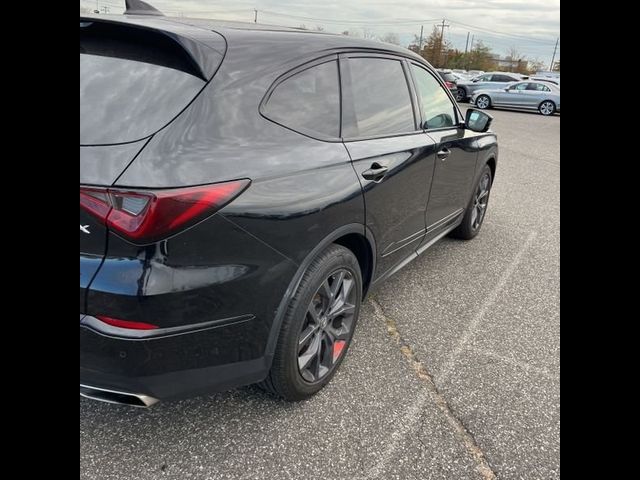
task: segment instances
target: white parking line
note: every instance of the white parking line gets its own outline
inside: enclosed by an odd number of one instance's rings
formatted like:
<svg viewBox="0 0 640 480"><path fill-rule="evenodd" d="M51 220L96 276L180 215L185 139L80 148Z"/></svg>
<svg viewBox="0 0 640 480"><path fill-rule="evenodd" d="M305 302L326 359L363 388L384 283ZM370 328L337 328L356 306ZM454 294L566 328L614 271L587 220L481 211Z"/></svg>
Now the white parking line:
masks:
<svg viewBox="0 0 640 480"><path fill-rule="evenodd" d="M440 374L435 376L439 383L445 382L454 364L462 352L468 345L479 325L489 309L496 301L500 293L520 263L526 251L535 239L538 233L533 231L528 237L507 268L502 274L499 280L491 291L487 296L478 311L474 316L453 351L451 352L443 366Z"/></svg>
<svg viewBox="0 0 640 480"><path fill-rule="evenodd" d="M548 380L557 380L559 379L558 375L554 375L546 369L542 368L536 367L526 362L520 361L514 358L504 356L488 350L470 346L468 350L484 356L499 360L499 361L526 371L528 373L532 373L540 376Z"/></svg>

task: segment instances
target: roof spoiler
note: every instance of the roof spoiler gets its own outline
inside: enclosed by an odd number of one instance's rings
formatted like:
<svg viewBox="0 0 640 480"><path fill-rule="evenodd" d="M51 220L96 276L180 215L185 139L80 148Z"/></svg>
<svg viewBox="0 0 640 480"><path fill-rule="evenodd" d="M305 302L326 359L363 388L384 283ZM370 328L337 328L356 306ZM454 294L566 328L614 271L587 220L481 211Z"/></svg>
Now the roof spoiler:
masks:
<svg viewBox="0 0 640 480"><path fill-rule="evenodd" d="M151 5L141 0L125 0L125 6L126 8L124 14L127 15L145 15L160 16L164 16L164 14Z"/></svg>
<svg viewBox="0 0 640 480"><path fill-rule="evenodd" d="M139 18L131 19L124 17L117 19L113 17L103 17L99 15L80 15L80 27L89 31L99 26L126 29L139 32L145 32L165 36L182 49L187 56L197 75L206 81L210 80L215 74L221 62L226 50L226 45L222 36L211 31L210 35L217 35L220 39L220 51L198 40L184 34L185 26L162 21L156 15L143 19ZM161 27L157 24L161 22Z"/></svg>

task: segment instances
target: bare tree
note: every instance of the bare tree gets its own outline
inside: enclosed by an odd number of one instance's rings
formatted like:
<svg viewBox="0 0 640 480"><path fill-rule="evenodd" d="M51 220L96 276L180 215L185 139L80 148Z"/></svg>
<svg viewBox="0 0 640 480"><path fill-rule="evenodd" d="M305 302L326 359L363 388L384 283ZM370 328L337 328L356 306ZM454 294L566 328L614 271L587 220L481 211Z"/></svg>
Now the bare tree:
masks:
<svg viewBox="0 0 640 480"><path fill-rule="evenodd" d="M389 32L383 36L379 39L383 42L389 43L391 44L400 45L400 42L399 37L397 33Z"/></svg>
<svg viewBox="0 0 640 480"><path fill-rule="evenodd" d="M322 26L318 25L317 24L314 30L316 31L320 31L321 32L325 30Z"/></svg>
<svg viewBox="0 0 640 480"><path fill-rule="evenodd" d="M357 38L361 38L362 36L362 34L357 30L350 30L343 32L343 34Z"/></svg>
<svg viewBox="0 0 640 480"><path fill-rule="evenodd" d="M520 53L515 46L512 46L507 49L507 53L506 58L510 63L509 71L514 71L518 73L528 73L528 62L525 56Z"/></svg>
<svg viewBox="0 0 640 480"><path fill-rule="evenodd" d="M506 58L509 60L516 62L519 60L523 60L525 57L519 52L515 46L512 46L507 49L506 54Z"/></svg>
<svg viewBox="0 0 640 480"><path fill-rule="evenodd" d="M528 67L529 73L535 73L539 71L545 70L545 65L547 64L538 58L535 58L535 59L528 62Z"/></svg>
<svg viewBox="0 0 640 480"><path fill-rule="evenodd" d="M363 27L363 38L377 40L377 35L376 35L369 29L365 27L364 29Z"/></svg>

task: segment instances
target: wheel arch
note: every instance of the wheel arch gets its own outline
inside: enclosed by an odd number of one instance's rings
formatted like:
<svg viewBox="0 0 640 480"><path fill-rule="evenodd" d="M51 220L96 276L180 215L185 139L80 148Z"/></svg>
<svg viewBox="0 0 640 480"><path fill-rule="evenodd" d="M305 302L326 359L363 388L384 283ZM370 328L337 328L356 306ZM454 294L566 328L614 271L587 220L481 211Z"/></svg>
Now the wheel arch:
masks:
<svg viewBox="0 0 640 480"><path fill-rule="evenodd" d="M276 311L269 335L265 353L265 357L270 368L285 312L290 301L295 293L306 270L316 256L333 243L338 244L350 249L358 259L363 275L363 298L367 291L375 272L376 246L374 236L365 225L355 223L342 226L326 236L310 251L299 265L282 298Z"/></svg>
<svg viewBox="0 0 640 480"><path fill-rule="evenodd" d="M491 176L492 182L495 178L495 176L497 164L495 156L490 156L486 161L485 163L490 167L492 178Z"/></svg>

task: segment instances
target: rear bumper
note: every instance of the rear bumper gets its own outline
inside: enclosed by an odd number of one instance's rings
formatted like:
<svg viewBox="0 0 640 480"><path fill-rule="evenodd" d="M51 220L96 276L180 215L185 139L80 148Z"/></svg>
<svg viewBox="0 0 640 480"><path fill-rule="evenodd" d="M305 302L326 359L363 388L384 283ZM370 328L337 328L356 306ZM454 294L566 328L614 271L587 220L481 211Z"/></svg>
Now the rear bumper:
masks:
<svg viewBox="0 0 640 480"><path fill-rule="evenodd" d="M254 329L255 318L251 316L236 322L228 322L180 332L157 332L152 336L141 338L118 336L108 328L103 331L97 330L94 317L81 315L80 336L80 384L84 386L86 392L91 388L115 392L126 395L149 397L154 401L178 398L227 389L260 381L266 377L271 361L265 356L251 358L259 345L264 352L267 339ZM97 396L84 395L95 399L109 401Z"/></svg>

